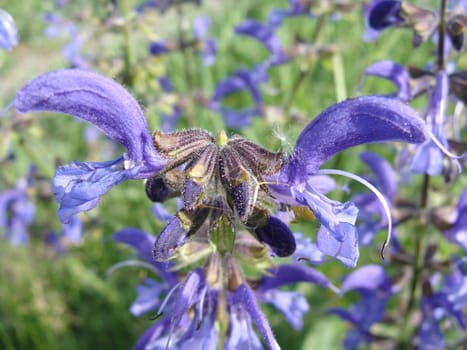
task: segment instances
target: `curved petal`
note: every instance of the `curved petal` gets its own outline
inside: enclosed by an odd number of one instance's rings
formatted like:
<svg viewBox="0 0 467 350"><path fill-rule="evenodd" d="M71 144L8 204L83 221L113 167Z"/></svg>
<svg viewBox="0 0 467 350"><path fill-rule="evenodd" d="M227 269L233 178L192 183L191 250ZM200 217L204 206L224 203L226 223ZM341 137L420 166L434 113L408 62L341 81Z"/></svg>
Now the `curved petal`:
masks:
<svg viewBox="0 0 467 350"><path fill-rule="evenodd" d="M252 290L246 285L242 283L232 296L233 304L242 304L243 308L247 311L254 323L259 333L260 333L269 349L274 350L279 350L280 348L275 338L268 322L258 305L254 294Z"/></svg>
<svg viewBox="0 0 467 350"><path fill-rule="evenodd" d="M176 215L165 227L160 233L156 240L154 244L153 252L153 256L156 261L167 261L175 252L177 248L184 244L188 236L188 232L183 226L179 218Z"/></svg>
<svg viewBox="0 0 467 350"><path fill-rule="evenodd" d="M11 50L15 46L18 44L18 32L15 23L13 19L9 13L0 8L0 47L7 50Z"/></svg>
<svg viewBox="0 0 467 350"><path fill-rule="evenodd" d="M114 233L113 238L116 242L124 244L134 249L138 254L139 258L155 266L160 276L165 283L170 286L176 284L178 280L175 272L169 270L170 264L154 261L152 249L155 241L155 237L141 230L134 228L124 228Z"/></svg>
<svg viewBox="0 0 467 350"><path fill-rule="evenodd" d="M360 158L364 161L374 174L376 177L377 187L382 191L386 198L391 199L394 197L397 191L397 186L395 174L389 162L375 153L369 151L365 151L360 154Z"/></svg>
<svg viewBox="0 0 467 350"><path fill-rule="evenodd" d="M291 325L297 330L301 329L303 325L303 317L305 313L309 311L309 306L307 301L304 295L300 292L288 291L274 290L270 290L260 296L262 302L271 304L275 306L284 316Z"/></svg>
<svg viewBox="0 0 467 350"><path fill-rule="evenodd" d="M425 139L425 125L415 110L398 100L377 96L365 96L347 100L331 106L318 115L302 132L297 141L292 155L288 162L281 172L281 178L287 178L294 182L302 182L307 175L314 174L323 163L339 152L350 147L373 142L394 141L401 141L411 143L422 143Z"/></svg>
<svg viewBox="0 0 467 350"><path fill-rule="evenodd" d="M98 204L100 197L114 186L124 181L135 177L142 166L136 166L129 169L124 169L124 163L123 158L119 158L113 161L98 163L92 163L72 162L71 164L57 168L56 172L52 180L55 199L60 205L58 212L58 216L63 223L68 223L73 216L82 211L87 211L93 208Z"/></svg>
<svg viewBox="0 0 467 350"><path fill-rule="evenodd" d="M342 291L345 292L356 289L365 289L369 290L384 289L390 289L391 283L383 267L379 265L372 264L364 266L354 271L345 278L342 285Z"/></svg>
<svg viewBox="0 0 467 350"><path fill-rule="evenodd" d="M319 249L326 254L334 257L343 263L345 267L351 268L356 266L359 257L358 236L355 226L349 224L341 226L341 230L345 232L342 240L337 240L333 234L323 225L319 230L317 236L317 244Z"/></svg>
<svg viewBox="0 0 467 350"><path fill-rule="evenodd" d="M395 62L388 60L383 60L374 63L366 68L363 75L368 75L380 77L386 79L390 81L397 87L398 91L397 95L402 101L406 102L411 99L411 94L409 82L410 76L407 70L401 65Z"/></svg>
<svg viewBox="0 0 467 350"><path fill-rule="evenodd" d="M269 271L273 274L270 276L263 277L260 282L257 291L262 293L272 289L276 289L288 284L302 282L307 282L314 283L324 288L329 288L337 292L337 288L327 279L327 277L320 272L310 267L300 264L289 264L287 265L279 265L276 270Z"/></svg>
<svg viewBox="0 0 467 350"><path fill-rule="evenodd" d="M137 163L144 160L153 172L160 170L165 163L154 149L152 138L149 132L146 120L140 107L134 98L121 85L106 77L92 72L75 69L54 71L38 76L18 91L15 98L15 108L20 113L25 113L39 111L48 111L68 114L88 122L101 129L106 135L124 145L128 150L128 157L130 161Z"/></svg>

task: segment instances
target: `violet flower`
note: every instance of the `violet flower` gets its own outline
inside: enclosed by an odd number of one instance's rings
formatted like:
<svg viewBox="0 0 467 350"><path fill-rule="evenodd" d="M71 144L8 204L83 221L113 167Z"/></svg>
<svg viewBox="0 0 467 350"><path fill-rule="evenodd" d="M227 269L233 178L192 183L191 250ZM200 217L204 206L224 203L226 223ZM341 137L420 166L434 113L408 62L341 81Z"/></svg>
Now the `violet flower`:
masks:
<svg viewBox="0 0 467 350"><path fill-rule="evenodd" d="M446 107L449 91L448 77L444 71L440 71L437 76L435 88L430 97L430 104L425 117L426 123L428 128L434 136L433 138L427 140L418 147L412 163L412 171L420 173L425 173L435 177L443 172L443 163L444 155L439 144L444 148L448 147L447 139L444 131L446 112ZM434 143L434 137L438 140L437 144Z"/></svg>
<svg viewBox="0 0 467 350"><path fill-rule="evenodd" d="M111 161L99 163L86 163L76 162L58 168L53 179L54 195L60 205L58 213L60 220L65 223L76 213L89 210L97 205L100 197L112 187L126 180L146 178L158 173L166 162L155 151L144 114L136 101L127 91L114 81L92 72L77 70L60 70L41 75L19 90L15 99L16 110L20 113L39 111L49 111L69 114L79 119L89 122L100 129L109 137L117 141L128 149L123 156Z"/></svg>
<svg viewBox="0 0 467 350"><path fill-rule="evenodd" d="M263 62L250 70L242 68L238 69L234 74L217 83L213 95L209 104L210 109L221 113L227 126L234 128L241 128L251 125L251 117L262 115L262 109L263 99L260 89L260 85L266 82L268 79L267 71L270 65L270 62ZM222 106L221 100L230 95L241 91L246 91L250 94L253 103L253 107L249 107L242 109L233 109Z"/></svg>
<svg viewBox="0 0 467 350"><path fill-rule="evenodd" d="M422 319L419 335L419 345L420 349L444 349L446 346L443 332L440 327L440 322L449 315L457 324L461 330L460 334L465 334L467 327L467 318L464 311L467 305L467 260L465 257L453 262L453 268L452 273L444 278L443 284L439 291L430 291L436 288L431 282L429 287L425 289L431 290L423 296L421 301Z"/></svg>
<svg viewBox="0 0 467 350"><path fill-rule="evenodd" d="M28 191L33 183L33 176L36 171L36 166L31 166L26 177L18 180L15 188L8 189L0 193L0 235L7 240L13 245L23 245L28 243L30 238L29 235L28 228L33 222L35 215L36 209L34 204L31 200Z"/></svg>
<svg viewBox="0 0 467 350"><path fill-rule="evenodd" d="M161 179L160 172L164 169L164 176L174 176L169 170L190 161L175 183L180 187L171 189L175 195L183 187L184 208L158 236L157 259L168 260L178 248L183 245L207 218L208 212L196 203L208 186L223 186L233 201L233 207L229 207L225 198L204 197L208 208L214 205L208 201L216 201L214 207L224 208L250 227L257 227L252 232L259 240L267 244L280 256L293 254L296 246L294 236L284 223L278 225L269 210L257 206L256 199L259 190L278 204L305 206L312 210L322 225L318 233L317 243L320 250L339 259L347 266L354 266L358 258L358 239L355 224L358 211L354 204L332 201L317 190L313 179L322 164L335 154L347 148L364 143L388 141L420 142L425 139L425 128L415 111L401 102L381 97L359 97L331 106L313 120L300 135L291 156L285 160L283 154L270 152L240 137L227 138L222 132L215 138L206 131L190 130L168 134L157 132L151 137L142 111L132 96L114 81L91 72L75 70L62 70L41 75L18 91L15 101L17 112L50 111L67 113L93 124L127 148L127 152L116 160L100 163L76 163L58 168L53 180L55 197L60 204L59 217L65 222L78 212L89 210L97 205L100 197L112 187L128 179ZM217 166L222 166L222 184L218 184L212 174ZM239 158L240 153L245 165L241 173L234 170ZM253 185L264 182L263 177L269 179L269 191ZM224 215L222 210L210 219L212 226L216 223L216 215ZM240 76L240 85L249 83ZM187 225L185 215L193 222ZM198 169L205 169L205 174L198 173ZM219 162L214 162L212 157L219 157ZM196 154L201 157L192 158Z"/></svg>
<svg viewBox="0 0 467 350"><path fill-rule="evenodd" d="M0 231L3 237L14 245L20 245L27 244L29 240L28 226L33 222L35 214L35 207L28 197L26 190L23 186L17 188L8 190L0 193Z"/></svg>
<svg viewBox="0 0 467 350"><path fill-rule="evenodd" d="M387 303L395 291L391 284L391 282L382 267L377 265L366 265L348 275L343 282L342 287L342 292L345 293L354 290L360 295L361 299L347 310L338 308L330 309L329 312L337 315L348 322L353 326L348 331L344 339L344 347L347 349L358 349L361 343L365 343L369 344L372 340L373 336L370 328L376 323L382 321Z"/></svg>
<svg viewBox="0 0 467 350"><path fill-rule="evenodd" d="M243 21L243 22L236 26L235 31L238 34L249 36L259 41L272 55L270 59L272 64L282 64L286 62L287 58L282 49L280 41L278 37L276 36L274 27L267 24L261 23L255 20L248 19Z"/></svg>
<svg viewBox="0 0 467 350"><path fill-rule="evenodd" d="M13 49L18 43L19 37L17 29L14 20L9 13L4 10L0 8L0 49L4 49L9 51Z"/></svg>
<svg viewBox="0 0 467 350"><path fill-rule="evenodd" d="M115 241L126 244L135 249L142 261L139 265L148 267L160 276L160 281L146 279L137 288L137 298L129 310L136 316L149 312L156 312L160 316L154 325L147 330L135 345L135 349L174 347L181 348L192 346L197 348L216 349L220 338L215 323L224 323L227 316L229 321L224 349L237 349L243 346L260 350L261 344L254 331L253 325L261 336L269 349L279 349L267 320L260 309L258 303L269 303L281 311L289 323L298 330L303 324L303 316L309 309L306 299L301 293L292 291L282 291L277 288L293 283L302 282L314 283L324 288L336 289L321 273L305 266L297 265L284 265L269 271L268 276L256 281L254 289L244 281L233 289L213 276L221 265L215 262L218 256L214 254L206 270L198 268L190 272L180 280L181 275L173 271L174 267L153 261L149 248L154 244L154 237L136 229L126 228L114 234ZM239 267L230 257L225 261L233 266L225 271L227 280L235 281L238 277L234 271ZM137 261L127 261L116 265L112 270L125 266L138 266ZM226 303L219 303L221 296L220 290Z"/></svg>
<svg viewBox="0 0 467 350"><path fill-rule="evenodd" d="M217 50L217 42L212 38L207 38L207 32L211 25L210 19L206 16L199 16L194 19L193 24L193 33L195 38L198 42L199 52L201 58L204 65L209 66L213 64L216 58Z"/></svg>
<svg viewBox="0 0 467 350"><path fill-rule="evenodd" d="M57 13L47 13L44 17L44 19L47 24L45 35L50 38L58 38L64 35L68 37L69 42L62 48L62 54L69 64L70 68L89 69L91 65L83 57L80 52L82 44L82 37L77 26L71 21L67 20Z"/></svg>

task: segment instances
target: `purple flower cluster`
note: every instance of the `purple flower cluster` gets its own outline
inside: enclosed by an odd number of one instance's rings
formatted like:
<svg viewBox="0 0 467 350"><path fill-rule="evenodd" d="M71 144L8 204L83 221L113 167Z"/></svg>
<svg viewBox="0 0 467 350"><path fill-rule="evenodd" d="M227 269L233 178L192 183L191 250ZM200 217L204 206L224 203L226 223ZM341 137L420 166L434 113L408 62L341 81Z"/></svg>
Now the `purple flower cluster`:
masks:
<svg viewBox="0 0 467 350"><path fill-rule="evenodd" d="M178 193L178 186L182 187L183 206L154 241L147 235L137 231L119 233L116 239L134 246L148 265L154 266L166 284L166 277L173 281L163 288L167 301L163 307L156 301L152 302L171 312L142 336L141 343L160 341L166 344L201 341L208 345L217 343L212 322L218 322L219 305L226 305L231 324L227 334L236 333L253 323L269 348L278 348L272 332L256 302L274 303L293 326L301 326L300 318L276 301L280 299L294 307L300 315L307 309L301 297L276 290L279 286L300 281L310 281L329 288L333 287L326 278L313 269L299 265L281 266L274 269L275 278L265 276L256 284L248 284L237 259L268 261L271 255L291 255L296 249L295 239L287 225L261 204L263 200L280 209L285 206L309 208L321 223L316 245L322 253L335 257L348 267L355 266L358 258L358 239L355 223L358 211L353 203L342 203L328 199L322 192L320 166L338 152L353 146L372 142L395 141L418 143L425 141L425 127L415 111L398 100L381 97L362 97L350 99L330 107L317 116L301 133L290 156L270 152L238 136L229 139L222 131L216 138L199 129L168 133L157 131L151 136L143 113L134 98L116 82L95 73L79 70L61 70L40 75L18 91L15 100L16 110L20 113L47 111L65 113L93 124L127 149L120 158L106 162L76 162L58 168L53 180L54 194L60 205L58 216L65 223L79 212L89 210L96 206L101 196L114 186L126 180L148 179L147 192L154 201L162 201ZM205 269L195 268L184 276L159 270L161 264L153 261L194 256L206 258ZM161 286L152 282L140 287L142 301L147 302L147 292L159 300ZM227 346L237 346L237 342L259 344L250 331L247 338L227 338ZM231 217L236 217L240 224L234 224ZM170 293L176 293L179 297L173 300ZM266 185L254 185L267 179Z"/></svg>

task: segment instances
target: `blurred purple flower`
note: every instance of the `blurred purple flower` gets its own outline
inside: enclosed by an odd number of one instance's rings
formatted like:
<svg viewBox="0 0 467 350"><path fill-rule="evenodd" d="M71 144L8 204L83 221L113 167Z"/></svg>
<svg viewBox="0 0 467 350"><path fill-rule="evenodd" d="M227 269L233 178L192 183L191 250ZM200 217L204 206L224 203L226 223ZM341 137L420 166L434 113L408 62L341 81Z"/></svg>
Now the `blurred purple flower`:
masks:
<svg viewBox="0 0 467 350"><path fill-rule="evenodd" d="M329 312L337 315L351 324L352 328L348 330L344 340L344 347L347 349L358 349L361 343L370 343L372 339L371 327L382 320L387 303L395 291L391 283L382 266L376 265L366 265L356 270L347 276L343 282L342 287L342 292L345 293L354 290L360 295L361 299L347 310L338 308L330 309Z"/></svg>
<svg viewBox="0 0 467 350"><path fill-rule="evenodd" d="M28 228L32 223L34 219L36 210L34 203L30 199L28 193L28 189L32 186L33 176L36 171L36 167L31 165L26 178L22 178L18 180L15 188L6 190L0 193L0 234L13 245L23 245L28 243L30 238L29 235Z"/></svg>
<svg viewBox="0 0 467 350"><path fill-rule="evenodd" d="M17 187L17 188L4 191L5 192L0 193L0 231L5 239L6 239L14 245L20 245L27 244L29 240L28 226L33 222L35 214L35 206L29 199L26 190L28 189L22 186Z"/></svg>
<svg viewBox="0 0 467 350"><path fill-rule="evenodd" d="M385 210L376 196L372 193L364 193L353 196L352 200L359 209L359 219L362 223L358 227L360 245L369 245L373 240L376 233L381 230L386 229L388 224ZM371 170L374 176L369 180L383 195L389 207L392 207L394 198L397 192L396 176L389 162L372 152L366 151L360 155L361 158ZM378 218L378 222L374 220L375 214Z"/></svg>
<svg viewBox="0 0 467 350"><path fill-rule="evenodd" d="M53 180L54 192L56 198L60 205L58 214L62 222L67 223L73 215L81 211L86 211L96 206L100 197L112 187L126 180L147 178L159 171L166 163L155 150L143 112L133 97L123 88L112 80L91 72L76 70L62 70L43 74L32 81L18 91L15 100L16 110L20 113L25 113L37 111L49 111L69 114L79 119L89 122L102 130L106 135L122 144L127 148L127 152L123 156L112 161L100 163L86 163L74 162L69 165L58 168Z"/></svg>
<svg viewBox="0 0 467 350"><path fill-rule="evenodd" d="M287 58L282 49L280 41L278 37L276 36L274 27L267 24L261 23L255 20L248 19L237 25L235 29L236 33L252 37L259 41L271 54L270 61L273 65L277 64L281 64L287 62Z"/></svg>
<svg viewBox="0 0 467 350"><path fill-rule="evenodd" d="M137 298L130 309L133 315L138 316L144 313L157 311L161 318L145 332L136 345L134 349L154 348L170 346L179 348L185 346L199 346L204 349L215 349L219 340L214 323L219 315L229 315L230 325L225 345L225 349L237 349L240 345L253 344L259 348L260 343L253 330L254 325L269 349L279 349L267 320L259 308L258 303L270 303L283 313L288 322L297 329L302 327L304 313L310 309L305 298L301 293L278 290L278 288L292 283L305 282L314 283L324 288L336 289L325 276L311 268L299 265L284 265L270 271L269 276L261 278L254 291L248 284L241 284L235 291L226 291L227 310L219 312L219 289L210 285L203 270L196 269L189 273L180 283L175 272L169 272L169 265L153 261L149 250L154 244L154 237L136 229L129 228L118 231L114 236L115 241L126 244L135 249L141 259L150 266L154 266L154 271L160 275L161 282L146 279L137 288Z"/></svg>
<svg viewBox="0 0 467 350"><path fill-rule="evenodd" d="M366 76L375 76L380 77L389 81L393 83L397 88L397 96L401 101L407 102L411 100L412 96L410 89L410 76L407 70L401 65L392 61L388 60L382 60L374 63L366 68L363 74Z"/></svg>
<svg viewBox="0 0 467 350"><path fill-rule="evenodd" d="M0 8L0 49L4 49L9 51L18 44L19 37L17 29L14 20L9 13L4 10Z"/></svg>
<svg viewBox="0 0 467 350"><path fill-rule="evenodd" d="M453 269L450 275L445 277L440 291L430 292L421 299L422 319L419 336L420 349L444 349L446 345L444 339L444 335L439 324L446 316L452 317L457 323L464 335L467 328L467 317L464 311L467 306L467 258L464 257L453 262ZM433 289L437 286L431 286L427 289Z"/></svg>
<svg viewBox="0 0 467 350"><path fill-rule="evenodd" d="M289 0L289 9L274 9L269 13L268 20L268 25L275 29L279 27L285 19L289 17L293 17L307 15L311 18L315 18L315 16L308 11L302 4L302 0Z"/></svg>
<svg viewBox="0 0 467 350"><path fill-rule="evenodd" d="M250 125L251 121L251 117L262 115L262 108L263 100L260 89L260 85L268 80L267 71L269 67L269 62L264 62L249 70L242 68L238 69L234 74L217 83L213 95L209 104L209 108L214 111L220 112L224 117L225 122L228 127L241 128ZM221 100L229 95L246 90L252 98L254 107L239 109L228 108L221 106Z"/></svg>
<svg viewBox="0 0 467 350"><path fill-rule="evenodd" d="M455 217L454 222L450 229L444 233L446 238L450 241L458 245L467 251L467 190L463 190L465 191L460 195L458 202L456 206Z"/></svg>
<svg viewBox="0 0 467 350"><path fill-rule="evenodd" d="M194 19L193 24L193 33L195 38L198 42L199 52L203 62L207 66L212 65L216 59L217 49L217 42L212 38L207 38L207 32L211 25L210 19L206 16L199 16Z"/></svg>
<svg viewBox="0 0 467 350"><path fill-rule="evenodd" d="M155 41L150 44L149 49L150 53L155 56L161 55L166 53L169 52L169 49L165 40L161 40L159 41Z"/></svg>
<svg viewBox="0 0 467 350"><path fill-rule="evenodd" d="M430 98L430 104L425 116L425 120L428 128L441 145L446 148L448 147L447 139L444 131L446 112L446 107L449 91L448 77L445 71L440 71L437 76L435 88ZM439 146L434 143L432 138L428 139L417 148L412 164L412 171L420 173L425 173L435 177L443 172L443 163L444 155Z"/></svg>
<svg viewBox="0 0 467 350"><path fill-rule="evenodd" d="M58 38L64 35L68 37L69 41L64 47L62 51L63 57L68 61L70 68L89 69L91 65L83 57L80 52L82 44L82 38L78 28L73 22L67 20L57 13L47 13L44 17L44 19L47 24L45 35L50 38Z"/></svg>

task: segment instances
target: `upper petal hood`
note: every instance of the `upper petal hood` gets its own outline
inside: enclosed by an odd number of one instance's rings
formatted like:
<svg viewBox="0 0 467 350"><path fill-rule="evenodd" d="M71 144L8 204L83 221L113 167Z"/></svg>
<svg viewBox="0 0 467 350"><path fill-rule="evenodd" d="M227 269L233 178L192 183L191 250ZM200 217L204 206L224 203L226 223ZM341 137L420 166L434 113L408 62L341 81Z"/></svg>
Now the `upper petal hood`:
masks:
<svg viewBox="0 0 467 350"><path fill-rule="evenodd" d="M425 125L415 110L398 100L377 96L365 96L346 100L328 108L320 114L303 130L297 141L291 157L282 170L280 178L290 182L302 182L307 175L316 173L320 166L338 152L353 146L374 142L393 141L401 141L411 143L422 143L425 139Z"/></svg>
<svg viewBox="0 0 467 350"><path fill-rule="evenodd" d="M20 113L25 113L37 111L47 111L65 113L93 124L102 130L106 135L124 145L128 150L128 157L131 161L138 162L143 160L154 167L160 169L162 160L154 149L152 139L143 112L134 98L120 85L114 81L101 75L87 71L70 69L49 72L39 76L20 89L16 94L15 103L16 110Z"/></svg>

